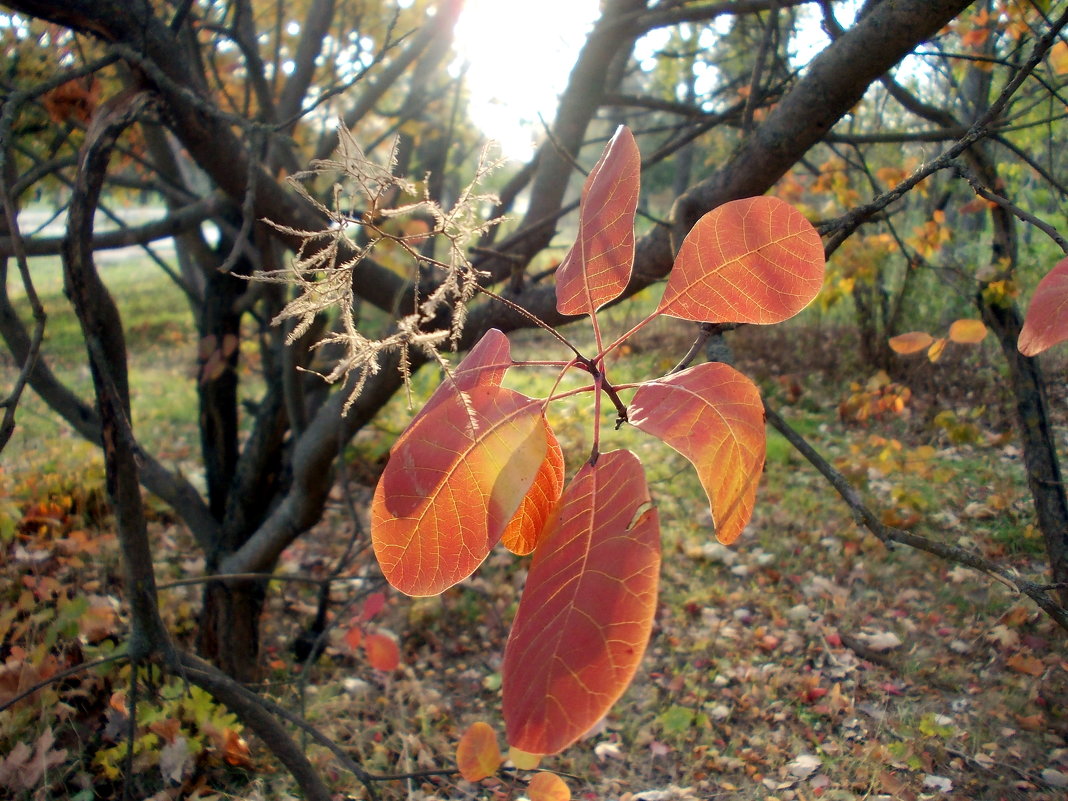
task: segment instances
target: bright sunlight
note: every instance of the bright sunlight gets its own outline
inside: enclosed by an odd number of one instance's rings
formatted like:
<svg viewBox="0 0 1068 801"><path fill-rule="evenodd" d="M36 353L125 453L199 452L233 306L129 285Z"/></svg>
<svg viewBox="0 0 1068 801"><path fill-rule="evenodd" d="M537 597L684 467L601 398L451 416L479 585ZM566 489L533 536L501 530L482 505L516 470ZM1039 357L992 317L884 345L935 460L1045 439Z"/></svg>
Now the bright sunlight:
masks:
<svg viewBox="0 0 1068 801"><path fill-rule="evenodd" d="M570 68L598 11L598 0L544 0L535 4L524 0L467 0L456 30L456 47L459 55L451 70L466 73L466 84L470 93L472 118L488 137L498 141L505 156L525 161L530 157L543 129L539 114L550 125L558 96L565 87Z"/></svg>

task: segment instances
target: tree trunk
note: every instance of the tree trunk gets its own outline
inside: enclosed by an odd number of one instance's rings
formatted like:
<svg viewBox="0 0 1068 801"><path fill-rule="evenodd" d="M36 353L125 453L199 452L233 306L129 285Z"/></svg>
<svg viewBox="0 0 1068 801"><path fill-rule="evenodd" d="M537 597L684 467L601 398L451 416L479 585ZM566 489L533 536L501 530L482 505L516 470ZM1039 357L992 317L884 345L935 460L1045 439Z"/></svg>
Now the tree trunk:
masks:
<svg viewBox="0 0 1068 801"><path fill-rule="evenodd" d="M1011 388L1016 405L1017 421L1022 443L1027 480L1033 498L1038 524L1045 541L1053 582L1061 585L1059 596L1063 605L1068 606L1068 505L1049 419L1045 383L1037 360L1022 355L1016 346L1022 323L1016 304L1000 305L991 303L980 293L977 301L984 321L996 336L1004 354L1009 368Z"/></svg>
<svg viewBox="0 0 1068 801"><path fill-rule="evenodd" d="M266 594L265 582L231 582L213 581L205 586L201 616L199 622L197 650L230 677L244 683L254 683L260 680L259 626Z"/></svg>

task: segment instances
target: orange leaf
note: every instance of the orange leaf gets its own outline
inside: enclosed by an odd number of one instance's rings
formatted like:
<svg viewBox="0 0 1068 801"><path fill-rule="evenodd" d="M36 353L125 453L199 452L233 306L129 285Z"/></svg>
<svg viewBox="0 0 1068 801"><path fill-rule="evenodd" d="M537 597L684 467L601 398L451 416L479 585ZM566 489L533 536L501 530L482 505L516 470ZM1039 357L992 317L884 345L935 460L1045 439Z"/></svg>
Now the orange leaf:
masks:
<svg viewBox="0 0 1068 801"><path fill-rule="evenodd" d="M451 373L445 377L391 448L391 452L397 449L419 421L439 405L449 399L478 386L499 387L508 369L512 364L509 339L498 329L489 329Z"/></svg>
<svg viewBox="0 0 1068 801"><path fill-rule="evenodd" d="M363 636L362 629L357 625L353 625L344 633L344 641L349 648L354 651L360 646Z"/></svg>
<svg viewBox="0 0 1068 801"><path fill-rule="evenodd" d="M375 669L385 672L394 671L400 664L400 654L398 645L391 637L380 633L374 633L366 636L362 641L369 664Z"/></svg>
<svg viewBox="0 0 1068 801"><path fill-rule="evenodd" d="M660 556L658 516L651 503L640 462L632 453L622 450L600 455L595 466L584 465L566 489L535 553L506 649L503 670L503 711L510 745L530 754L554 754L574 742L600 720L627 687L642 657L651 630L656 603Z"/></svg>
<svg viewBox="0 0 1068 801"><path fill-rule="evenodd" d="M634 255L634 217L639 191L640 157L637 145L631 132L624 126L620 126L605 148L600 159L587 177L582 194L578 236L556 272L557 309L562 314L592 314L599 308L619 296L629 282Z"/></svg>
<svg viewBox="0 0 1068 801"><path fill-rule="evenodd" d="M930 346L935 339L928 333L921 331L914 331L895 336L889 339L889 345L894 352L903 355L909 355L920 351Z"/></svg>
<svg viewBox="0 0 1068 801"><path fill-rule="evenodd" d="M949 331L949 339L958 344L977 344L983 341L988 333L985 325L981 320L964 318L954 321L951 325Z"/></svg>
<svg viewBox="0 0 1068 801"><path fill-rule="evenodd" d="M250 750L247 743L236 730L228 727L223 731L223 739L222 748L224 760L230 765L244 767L251 767Z"/></svg>
<svg viewBox="0 0 1068 801"><path fill-rule="evenodd" d="M763 406L758 390L749 379L726 364L711 361L639 387L628 410L629 421L637 428L661 439L693 463L708 497L718 540L726 545L734 542L748 523L754 508L757 485L764 463L766 444Z"/></svg>
<svg viewBox="0 0 1068 801"><path fill-rule="evenodd" d="M570 801L571 797L570 788L560 777L552 773L540 772L533 777L527 786L527 795L531 801Z"/></svg>
<svg viewBox="0 0 1068 801"><path fill-rule="evenodd" d="M1058 75L1068 74L1068 43L1062 40L1055 43L1049 52L1050 62L1054 71Z"/></svg>
<svg viewBox="0 0 1068 801"><path fill-rule="evenodd" d="M1017 653L1009 657L1006 661L1006 665L1014 671L1020 673L1038 677L1042 675L1045 671L1046 667L1042 660L1034 656Z"/></svg>
<svg viewBox="0 0 1068 801"><path fill-rule="evenodd" d="M1039 282L1026 313L1024 325L1018 340L1018 349L1024 356L1034 356L1054 345L1068 339L1068 256L1057 263L1051 271Z"/></svg>
<svg viewBox="0 0 1068 801"><path fill-rule="evenodd" d="M544 421L548 446L545 458L532 486L502 536L501 541L504 546L514 553L521 556L531 553L536 547L539 538L562 493L565 475L564 458L559 444L547 421Z"/></svg>
<svg viewBox="0 0 1068 801"><path fill-rule="evenodd" d="M486 723L480 721L472 724L463 734L456 749L456 761L462 777L469 782L477 782L494 774L503 762L495 731Z"/></svg>
<svg viewBox="0 0 1068 801"><path fill-rule="evenodd" d="M701 322L776 323L795 315L814 298L822 286L824 270L824 249L819 235L805 217L791 205L775 197L763 196L729 202L716 208L700 219L686 237L677 256L657 311L679 318Z"/></svg>
<svg viewBox="0 0 1068 801"><path fill-rule="evenodd" d="M449 394L409 429L393 450L375 491L371 509L371 535L376 556L387 580L400 591L419 596L436 594L469 576L496 545L536 478L546 455L547 443L540 403L514 391L479 385L464 393Z"/></svg>

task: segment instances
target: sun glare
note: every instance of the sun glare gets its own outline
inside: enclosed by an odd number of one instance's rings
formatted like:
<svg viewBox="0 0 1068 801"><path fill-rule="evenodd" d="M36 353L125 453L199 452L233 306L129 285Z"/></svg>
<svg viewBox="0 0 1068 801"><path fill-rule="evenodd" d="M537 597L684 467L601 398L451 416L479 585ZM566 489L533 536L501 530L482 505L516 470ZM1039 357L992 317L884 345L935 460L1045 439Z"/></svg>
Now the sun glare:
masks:
<svg viewBox="0 0 1068 801"><path fill-rule="evenodd" d="M456 74L463 73L470 94L472 118L486 136L499 142L504 156L525 161L533 154L534 142L542 136L541 116L547 125L551 123L559 93L564 89L571 67L598 12L598 0L545 0L535 3L524 0L466 0L456 31L457 58L451 68Z"/></svg>

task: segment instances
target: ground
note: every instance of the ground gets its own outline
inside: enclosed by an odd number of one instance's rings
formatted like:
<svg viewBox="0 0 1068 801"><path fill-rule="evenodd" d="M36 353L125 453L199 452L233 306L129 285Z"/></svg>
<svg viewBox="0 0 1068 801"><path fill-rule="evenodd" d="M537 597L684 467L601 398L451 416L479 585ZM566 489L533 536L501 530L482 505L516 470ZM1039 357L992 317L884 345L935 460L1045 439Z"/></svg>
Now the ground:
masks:
<svg viewBox="0 0 1068 801"><path fill-rule="evenodd" d="M655 631L634 683L594 733L541 766L564 774L574 797L593 799L960 799L1052 801L1068 793L1068 666L1064 634L1027 600L993 579L900 546L891 551L853 522L843 502L782 438L772 434L755 517L737 545L718 546L696 477L684 460L631 430L614 433L608 424L603 448L630 447L644 459L663 524L664 558ZM409 775L377 786L381 798L507 798L522 795L530 773L508 770L475 786L450 773L455 745L467 725L481 719L502 733L498 670L527 561L495 552L473 578L435 599L410 599L385 589L367 550L364 513L376 460L409 413L399 405L350 449L348 478L337 486L324 521L285 553L278 574L349 577L333 585L326 649L308 665L294 657L294 644L315 618L316 589L295 581L274 581L264 622L265 692L305 715L372 773ZM1043 543L1035 530L994 346L949 352L939 364L898 362L894 380L856 367L848 326L808 319L793 327L738 332L731 339L738 366L756 379L772 404L854 482L885 521L976 550L1042 581ZM172 676L147 675L138 700L128 690L129 669L106 664L55 683L0 715L0 783L20 798L93 798L119 791L130 705L137 701L136 796L283 798L293 792L290 780L231 715ZM0 701L60 671L112 653L124 630L120 571L98 467L67 446L52 444L50 464L27 470L23 457L13 458L4 477L0 625ZM200 586L168 583L194 576L201 565L189 536L159 505L151 504L165 615L179 639L191 644ZM667 321L642 333L612 369L620 373L667 368L685 351L691 330ZM576 400L552 413L573 470L589 451L588 415ZM366 791L318 745L307 749L341 797L366 798ZM363 644L383 633L399 644L400 665L382 671ZM521 356L544 355L534 335L523 335L516 346ZM171 344L185 355L196 343L168 327ZM174 461L191 452L179 434L169 443ZM1061 439L1068 402L1054 397Z"/></svg>

